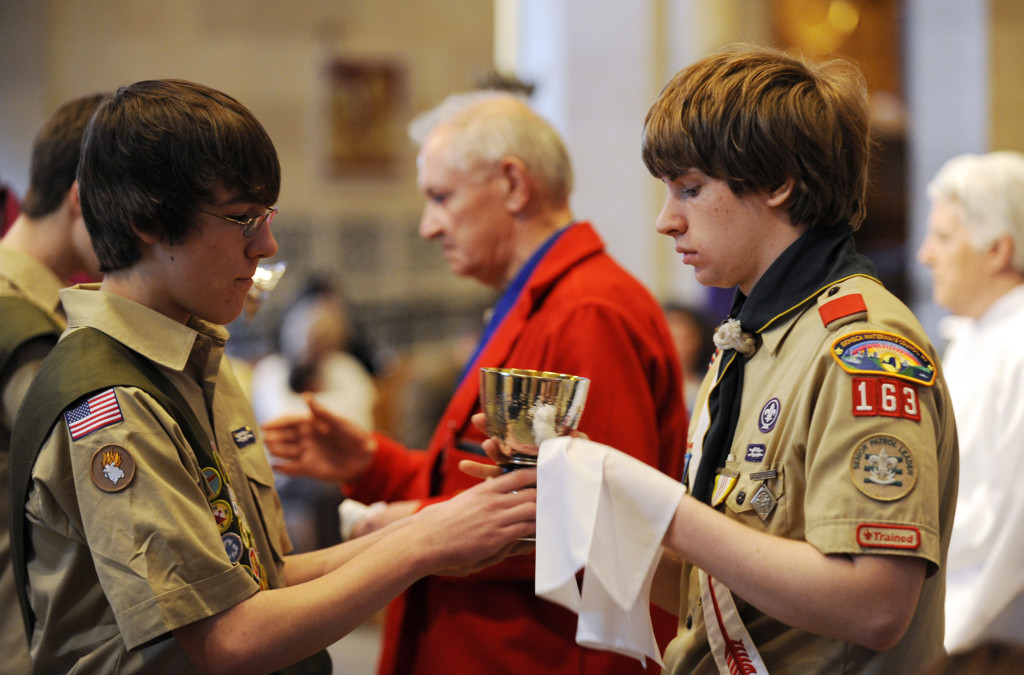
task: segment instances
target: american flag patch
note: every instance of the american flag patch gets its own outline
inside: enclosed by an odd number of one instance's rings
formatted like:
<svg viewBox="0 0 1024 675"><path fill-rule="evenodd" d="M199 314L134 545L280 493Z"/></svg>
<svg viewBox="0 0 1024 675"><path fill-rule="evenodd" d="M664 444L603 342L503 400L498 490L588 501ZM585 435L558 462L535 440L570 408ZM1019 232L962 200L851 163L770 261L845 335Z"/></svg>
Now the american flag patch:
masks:
<svg viewBox="0 0 1024 675"><path fill-rule="evenodd" d="M99 429L123 420L114 389L112 388L92 396L64 412L65 419L70 433L73 440L78 440Z"/></svg>

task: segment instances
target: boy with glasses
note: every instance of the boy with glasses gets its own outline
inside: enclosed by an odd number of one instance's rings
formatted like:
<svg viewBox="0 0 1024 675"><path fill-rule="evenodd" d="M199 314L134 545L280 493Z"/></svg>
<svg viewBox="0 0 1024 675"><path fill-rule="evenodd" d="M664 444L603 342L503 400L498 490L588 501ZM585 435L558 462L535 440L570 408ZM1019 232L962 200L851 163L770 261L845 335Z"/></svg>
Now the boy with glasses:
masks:
<svg viewBox="0 0 1024 675"><path fill-rule="evenodd" d="M364 621L418 577L439 572L465 572L521 546L515 540L533 531L534 503L530 475L493 481L365 539L316 552L292 556L270 468L249 406L223 355L228 332L222 327L240 314L258 262L278 251L270 226L280 185L278 156L265 130L245 107L225 94L194 83L165 79L125 86L101 106L87 131L78 172L84 217L105 277L101 285L72 288L62 295L70 329L43 364L15 426L12 448L13 544L34 668L38 672L271 672L331 672L324 649Z"/></svg>

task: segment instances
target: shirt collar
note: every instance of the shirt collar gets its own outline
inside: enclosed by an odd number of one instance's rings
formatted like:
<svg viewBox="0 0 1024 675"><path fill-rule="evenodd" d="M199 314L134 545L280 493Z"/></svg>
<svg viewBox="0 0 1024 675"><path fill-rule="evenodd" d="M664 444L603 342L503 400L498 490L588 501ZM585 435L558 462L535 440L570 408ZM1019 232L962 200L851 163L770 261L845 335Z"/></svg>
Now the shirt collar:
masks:
<svg viewBox="0 0 1024 675"><path fill-rule="evenodd" d="M218 346L223 346L228 337L228 331L223 327L193 318L186 326L154 310L127 298L99 290L99 284L83 284L61 290L60 296L68 316L69 329L88 326L99 330L157 364L178 371L183 371L198 338L207 340Z"/></svg>

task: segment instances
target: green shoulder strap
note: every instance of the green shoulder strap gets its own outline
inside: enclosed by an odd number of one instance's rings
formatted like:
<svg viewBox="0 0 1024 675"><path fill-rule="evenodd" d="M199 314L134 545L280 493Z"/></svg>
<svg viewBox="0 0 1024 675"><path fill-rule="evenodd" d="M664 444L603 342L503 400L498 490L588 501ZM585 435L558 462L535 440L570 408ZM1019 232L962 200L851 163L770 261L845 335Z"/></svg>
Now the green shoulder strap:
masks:
<svg viewBox="0 0 1024 675"><path fill-rule="evenodd" d="M73 332L57 344L44 361L24 399L12 431L9 472L12 562L26 631L30 637L34 619L27 599L27 547L24 506L31 484L32 471L39 451L63 411L78 400L95 392L115 386L137 387L152 395L179 423L189 443L195 447L200 447L205 434L191 409L174 386L146 359L99 331L88 327Z"/></svg>
<svg viewBox="0 0 1024 675"><path fill-rule="evenodd" d="M5 373L8 363L17 350L28 341L38 338L47 338L56 343L62 332L61 327L40 307L23 297L11 296L1 296L0 301L0 317L3 317L4 328L0 333L0 375Z"/></svg>

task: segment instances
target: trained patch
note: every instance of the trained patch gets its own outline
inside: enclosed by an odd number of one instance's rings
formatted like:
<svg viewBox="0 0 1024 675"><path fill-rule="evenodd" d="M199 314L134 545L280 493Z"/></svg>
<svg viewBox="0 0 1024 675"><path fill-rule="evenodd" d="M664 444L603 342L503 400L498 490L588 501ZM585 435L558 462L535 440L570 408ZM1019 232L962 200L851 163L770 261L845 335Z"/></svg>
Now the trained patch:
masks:
<svg viewBox="0 0 1024 675"><path fill-rule="evenodd" d="M90 397L63 412L72 440L78 440L97 430L124 420L120 410L115 391L111 388Z"/></svg>
<svg viewBox="0 0 1024 675"><path fill-rule="evenodd" d="M832 355L846 372L854 374L878 374L892 376L928 386L934 383L936 375L935 367L925 352L911 341L892 333L873 331L862 331L843 336L834 341L832 347Z"/></svg>
<svg viewBox="0 0 1024 675"><path fill-rule="evenodd" d="M134 478L136 465L131 455L125 448L115 445L105 445L97 450L92 457L90 465L90 475L95 485L104 492L118 492L128 487Z"/></svg>
<svg viewBox="0 0 1024 675"><path fill-rule="evenodd" d="M861 547L870 548L888 548L893 549L916 550L921 546L921 536L918 527L869 523L863 523L857 526L856 535L857 542Z"/></svg>
<svg viewBox="0 0 1024 675"><path fill-rule="evenodd" d="M851 479L859 491L871 498L881 501L894 501L905 497L916 485L916 468L913 455L904 443L896 437L883 434L877 434L866 439L857 445L851 456L850 471Z"/></svg>
<svg viewBox="0 0 1024 675"><path fill-rule="evenodd" d="M873 377L853 377L852 382L852 411L854 416L877 416L900 417L920 422L921 416L917 386L909 382L893 378L872 376Z"/></svg>

